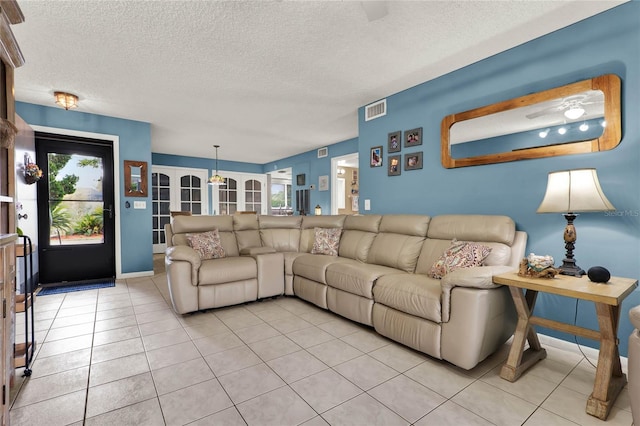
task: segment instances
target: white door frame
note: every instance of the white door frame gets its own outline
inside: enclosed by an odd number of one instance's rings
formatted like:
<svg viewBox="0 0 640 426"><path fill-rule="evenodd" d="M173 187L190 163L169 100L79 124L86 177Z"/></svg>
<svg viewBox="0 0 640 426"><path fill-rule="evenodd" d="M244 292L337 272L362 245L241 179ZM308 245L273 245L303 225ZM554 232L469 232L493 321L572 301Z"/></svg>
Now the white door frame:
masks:
<svg viewBox="0 0 640 426"><path fill-rule="evenodd" d="M339 156L331 158L331 215L338 215L337 182L337 171L341 161L358 160L359 156L358 153L346 154L348 155Z"/></svg>
<svg viewBox="0 0 640 426"><path fill-rule="evenodd" d="M121 237L120 206L120 189L119 158L119 135L114 135L97 133L35 125L29 125L34 131L48 133L71 136L111 141L113 154L113 171L112 169L114 187L115 221L115 244L116 278L123 278L122 271Z"/></svg>

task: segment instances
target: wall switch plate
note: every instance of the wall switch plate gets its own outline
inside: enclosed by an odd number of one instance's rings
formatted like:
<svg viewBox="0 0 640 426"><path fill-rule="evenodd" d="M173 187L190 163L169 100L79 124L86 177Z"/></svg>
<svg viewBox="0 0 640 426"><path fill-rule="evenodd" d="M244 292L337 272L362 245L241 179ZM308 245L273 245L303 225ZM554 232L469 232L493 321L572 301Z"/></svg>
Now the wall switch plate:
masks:
<svg viewBox="0 0 640 426"><path fill-rule="evenodd" d="M364 202L364 210L367 211L371 210L371 203L370 199L365 199Z"/></svg>
<svg viewBox="0 0 640 426"><path fill-rule="evenodd" d="M146 209L146 201L134 201L134 209Z"/></svg>

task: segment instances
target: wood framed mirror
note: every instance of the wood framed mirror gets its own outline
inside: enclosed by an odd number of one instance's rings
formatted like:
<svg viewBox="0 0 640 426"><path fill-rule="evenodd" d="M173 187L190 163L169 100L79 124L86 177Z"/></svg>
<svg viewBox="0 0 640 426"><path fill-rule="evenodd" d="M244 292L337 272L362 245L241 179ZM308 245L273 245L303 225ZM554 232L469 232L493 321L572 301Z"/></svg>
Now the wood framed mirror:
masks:
<svg viewBox="0 0 640 426"><path fill-rule="evenodd" d="M447 116L441 122L441 160L444 168L453 168L498 163L521 160L609 150L615 148L621 140L620 78L612 73L577 82Z"/></svg>
<svg viewBox="0 0 640 426"><path fill-rule="evenodd" d="M124 160L124 175L125 179L124 188L125 196L136 197L148 197L147 170L147 162L141 161Z"/></svg>

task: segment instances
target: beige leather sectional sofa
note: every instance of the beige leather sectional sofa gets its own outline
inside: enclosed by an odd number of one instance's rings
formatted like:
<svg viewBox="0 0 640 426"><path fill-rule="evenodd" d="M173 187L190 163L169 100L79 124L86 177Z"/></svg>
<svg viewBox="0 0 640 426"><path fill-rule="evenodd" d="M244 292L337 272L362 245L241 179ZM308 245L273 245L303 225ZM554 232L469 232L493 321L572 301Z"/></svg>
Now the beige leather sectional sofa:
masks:
<svg viewBox="0 0 640 426"><path fill-rule="evenodd" d="M515 327L516 315L508 289L491 283L493 275L516 269L525 252L526 234L516 230L515 223L506 216L459 215L426 216L422 215L306 216L283 217L247 215L229 216L178 216L166 228L167 235L166 268L173 309L180 314L232 305L280 295L293 295L354 321L374 327L378 333L434 357L446 360L465 369L472 368L493 352L511 336ZM455 270L438 279L428 277L430 269L454 239L482 243L492 249L482 266ZM211 230L217 228L226 258L204 260L187 244L187 235ZM342 228L337 256L311 254L315 237L315 228Z"/></svg>

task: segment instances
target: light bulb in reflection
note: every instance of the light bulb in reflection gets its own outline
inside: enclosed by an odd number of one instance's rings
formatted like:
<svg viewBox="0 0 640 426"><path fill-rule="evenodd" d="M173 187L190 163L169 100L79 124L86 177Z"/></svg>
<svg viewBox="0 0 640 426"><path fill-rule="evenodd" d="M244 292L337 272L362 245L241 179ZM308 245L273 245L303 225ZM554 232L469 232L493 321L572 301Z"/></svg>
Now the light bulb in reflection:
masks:
<svg viewBox="0 0 640 426"><path fill-rule="evenodd" d="M539 132L539 134L538 134L540 138L546 138L549 132L549 129L545 129L545 130Z"/></svg>
<svg viewBox="0 0 640 426"><path fill-rule="evenodd" d="M583 123L579 126L579 130L583 131L584 132L588 130L589 129L589 125L587 123Z"/></svg>
<svg viewBox="0 0 640 426"><path fill-rule="evenodd" d="M566 134L567 130L565 127L561 127L558 129L558 133L561 135L562 135Z"/></svg>
<svg viewBox="0 0 640 426"><path fill-rule="evenodd" d="M606 120L602 120L601 123L601 125L603 128L606 127Z"/></svg>

